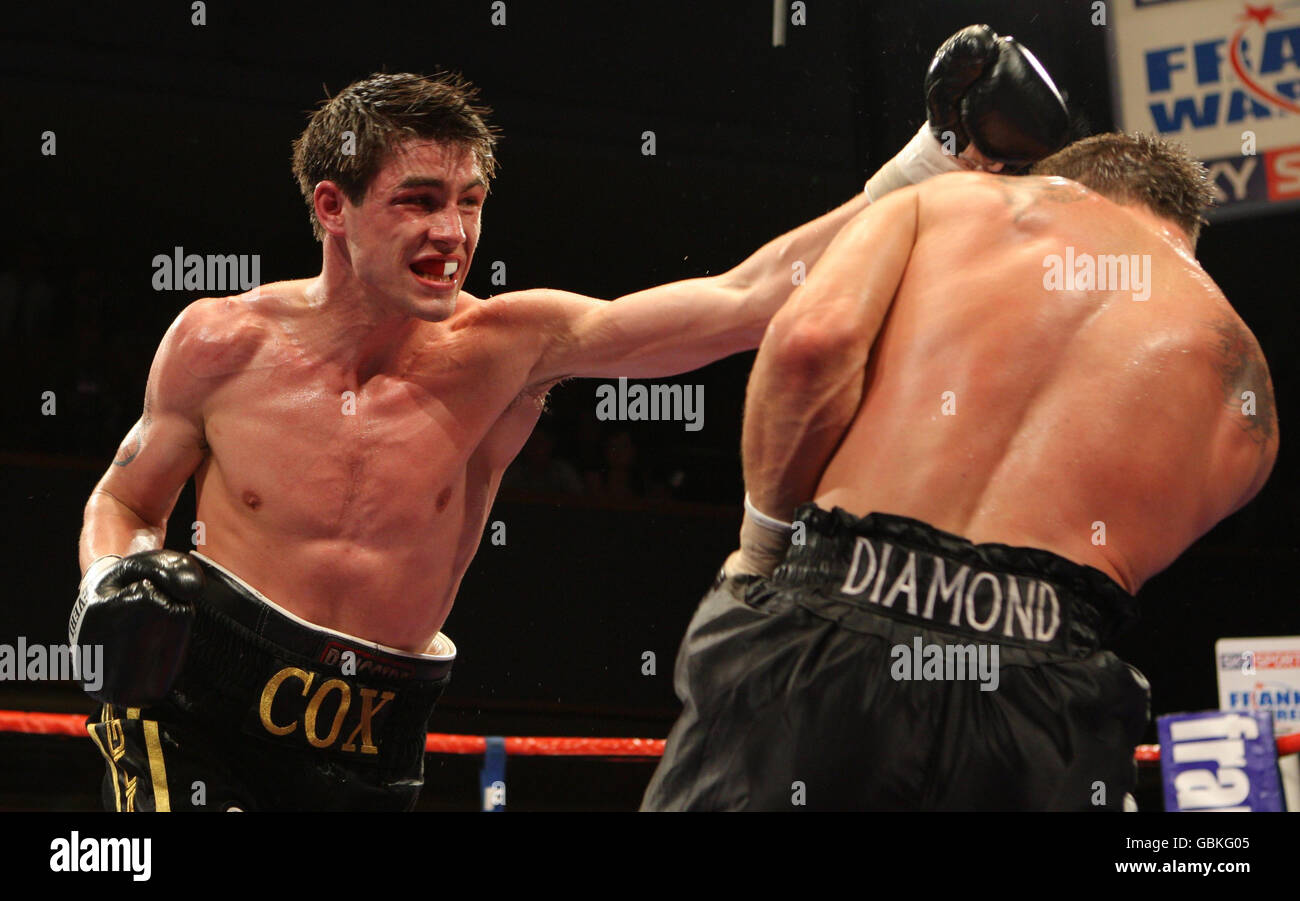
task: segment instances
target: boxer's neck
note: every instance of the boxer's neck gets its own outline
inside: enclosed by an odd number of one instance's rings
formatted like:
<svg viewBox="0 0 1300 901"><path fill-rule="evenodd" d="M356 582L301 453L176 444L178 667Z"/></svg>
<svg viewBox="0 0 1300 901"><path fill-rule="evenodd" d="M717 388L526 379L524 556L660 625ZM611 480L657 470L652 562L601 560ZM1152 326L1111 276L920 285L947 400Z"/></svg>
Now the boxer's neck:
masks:
<svg viewBox="0 0 1300 901"><path fill-rule="evenodd" d="M375 296L362 285L348 267L330 266L328 249L321 275L307 282L303 292L304 301L310 310L310 325L304 331L304 338L310 342L313 350L355 375L359 385L378 374L396 374L405 356L403 352L418 329L420 320L399 309L385 298Z"/></svg>
<svg viewBox="0 0 1300 901"><path fill-rule="evenodd" d="M1184 230L1171 220L1159 215L1143 204L1136 202L1132 203L1120 203L1123 209L1134 217L1146 228L1160 235L1168 242L1173 245L1187 258L1194 260L1195 256L1191 239Z"/></svg>

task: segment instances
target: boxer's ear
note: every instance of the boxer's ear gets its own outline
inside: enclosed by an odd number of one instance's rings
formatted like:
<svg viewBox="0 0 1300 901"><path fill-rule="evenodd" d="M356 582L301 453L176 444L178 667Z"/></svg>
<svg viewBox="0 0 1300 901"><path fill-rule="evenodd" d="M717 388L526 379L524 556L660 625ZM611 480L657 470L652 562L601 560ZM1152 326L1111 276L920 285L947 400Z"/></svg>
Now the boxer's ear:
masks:
<svg viewBox="0 0 1300 901"><path fill-rule="evenodd" d="M339 235L344 234L343 208L347 201L346 195L338 184L328 179L316 184L313 195L313 207L317 218L326 234Z"/></svg>

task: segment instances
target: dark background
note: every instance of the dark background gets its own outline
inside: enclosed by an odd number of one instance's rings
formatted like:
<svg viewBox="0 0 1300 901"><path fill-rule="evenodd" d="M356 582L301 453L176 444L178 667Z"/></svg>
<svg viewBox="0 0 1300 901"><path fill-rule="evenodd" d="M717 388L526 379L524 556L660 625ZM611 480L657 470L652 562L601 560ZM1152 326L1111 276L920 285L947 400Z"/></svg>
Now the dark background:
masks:
<svg viewBox="0 0 1300 901"><path fill-rule="evenodd" d="M207 4L207 25L191 26L189 3L85 4L7 10L0 50L5 212L0 275L19 291L3 313L3 497L11 570L0 610L0 642L60 643L77 584L76 545L82 504L137 415L151 354L167 325L196 294L152 291L153 255L172 252L260 254L262 282L315 275L321 258L289 168L290 143L319 99L374 71L458 69L481 87L505 136L469 291L489 295L492 261L507 263L507 290L550 285L603 297L730 268L766 240L847 200L923 121L920 81L932 52L951 31L980 20L1027 43L1053 74L1086 131L1112 128L1106 41L1086 2L860 3L808 0L807 26L789 28L786 47L772 48L768 0L696 4L507 1L507 26L492 26L489 1L366 4ZM737 452L743 388L753 354L739 355L678 381L705 384L705 429L686 433L677 422L628 428L636 456L633 496L503 496L491 516L508 524L507 546L482 545L445 629L461 647L455 677L431 729L490 734L665 735L676 712L670 665L691 611L735 537L741 493ZM1143 620L1117 649L1152 680L1156 713L1218 706L1211 647L1217 637L1296 633L1288 578L1298 563L1293 455L1287 440L1265 491L1142 589ZM1214 225L1202 236L1198 256L1258 336L1271 366L1285 435L1296 381L1295 255L1300 214L1288 211ZM100 770L89 742L16 736L0 743L0 787L8 807L91 807ZM510 807L633 808L652 765L510 759ZM556 390L546 418L559 457L599 485L608 430L595 423L595 381L576 381ZM477 804L476 759L429 756L425 805L471 809ZM0 685L0 708L86 711L92 706L72 685ZM193 500L187 491L173 518L169 546L188 547ZM40 134L57 133L57 156L40 155ZM56 392L57 416L41 416L41 392ZM657 156L641 156L642 131L656 132ZM644 651L656 654L657 674L641 675Z"/></svg>

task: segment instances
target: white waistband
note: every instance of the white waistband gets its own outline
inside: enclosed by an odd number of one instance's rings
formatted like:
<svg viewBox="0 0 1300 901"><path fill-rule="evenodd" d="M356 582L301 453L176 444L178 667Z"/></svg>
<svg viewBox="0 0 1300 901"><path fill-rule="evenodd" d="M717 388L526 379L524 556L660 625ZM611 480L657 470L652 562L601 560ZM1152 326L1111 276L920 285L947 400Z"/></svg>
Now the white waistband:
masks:
<svg viewBox="0 0 1300 901"><path fill-rule="evenodd" d="M454 641L439 631L429 646L433 653L418 653L394 648L311 622L279 606L226 567L196 551L189 551L193 556L197 557L222 572L272 609L304 627L341 638L353 643L363 645L385 653L415 659L444 661L455 659L457 651Z"/></svg>

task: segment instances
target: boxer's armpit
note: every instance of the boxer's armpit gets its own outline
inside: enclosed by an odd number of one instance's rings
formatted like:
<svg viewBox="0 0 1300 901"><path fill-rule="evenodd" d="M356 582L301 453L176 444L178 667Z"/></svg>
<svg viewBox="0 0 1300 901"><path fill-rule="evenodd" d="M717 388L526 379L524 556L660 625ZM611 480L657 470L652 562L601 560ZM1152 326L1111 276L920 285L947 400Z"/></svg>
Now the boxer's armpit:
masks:
<svg viewBox="0 0 1300 901"><path fill-rule="evenodd" d="M550 390L564 380L554 380L525 387L511 402L507 409L512 411L526 404L532 404L538 411L546 412Z"/></svg>

